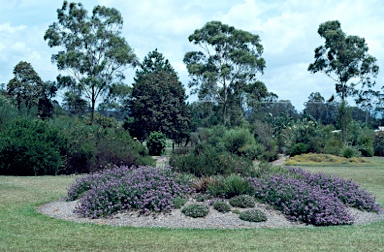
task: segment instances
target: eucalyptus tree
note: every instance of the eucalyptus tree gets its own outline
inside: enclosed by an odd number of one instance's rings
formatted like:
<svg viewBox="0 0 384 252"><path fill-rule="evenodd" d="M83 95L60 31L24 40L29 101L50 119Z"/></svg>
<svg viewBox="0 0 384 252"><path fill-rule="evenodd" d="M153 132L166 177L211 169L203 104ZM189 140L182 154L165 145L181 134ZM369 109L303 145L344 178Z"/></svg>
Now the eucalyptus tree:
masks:
<svg viewBox="0 0 384 252"><path fill-rule="evenodd" d="M45 82L41 79L39 75L34 69L30 63L22 61L15 66L13 71L14 77L7 84L6 94L13 100L14 100L18 109L21 110L23 107L29 110L32 108L37 108L40 116L43 119L52 115L53 110L53 106L50 99L55 96L57 89L55 83L50 81Z"/></svg>
<svg viewBox="0 0 384 252"><path fill-rule="evenodd" d="M123 26L123 18L118 10L101 6L94 7L92 15L88 16L88 13L81 3L69 3L64 1L62 8L57 10L57 14L58 21L50 25L45 34L44 39L47 40L50 47L59 47L60 51L56 54L52 54L52 62L56 63L58 69L67 71L71 77L76 80L72 82L62 82L65 84L69 84L76 87L90 101L91 107L91 125L94 121L94 117L95 105L98 98L107 91L112 84L120 82L124 79L124 71L129 66L135 66L137 62L137 58L132 49L121 35L121 31ZM69 87L61 85L62 88Z"/></svg>
<svg viewBox="0 0 384 252"><path fill-rule="evenodd" d="M260 73L262 74L265 67L265 61L262 57L263 49L259 36L222 23L218 21L210 21L206 25L200 29L195 30L189 37L189 41L194 44L200 46L201 51L194 51L186 53L184 60L189 74L192 79L188 86L192 89L192 93L198 93L199 98L203 100L209 100L222 105L222 115L223 125L227 124L228 110L230 104L237 100L236 104L241 107L241 99L246 92L253 91L252 87L247 89L247 86L252 85L256 82L256 74Z"/></svg>
<svg viewBox="0 0 384 252"><path fill-rule="evenodd" d="M323 72L335 82L336 92L341 98L343 102L348 96L356 96L359 90L356 86L360 85L364 88L370 88L376 84L370 79L377 76L379 68L376 64L376 58L368 54L368 46L365 39L357 36L347 35L342 31L340 21L328 21L319 25L318 32L319 36L325 39L325 44L320 46L315 49L315 61L308 66L308 71L312 73Z"/></svg>

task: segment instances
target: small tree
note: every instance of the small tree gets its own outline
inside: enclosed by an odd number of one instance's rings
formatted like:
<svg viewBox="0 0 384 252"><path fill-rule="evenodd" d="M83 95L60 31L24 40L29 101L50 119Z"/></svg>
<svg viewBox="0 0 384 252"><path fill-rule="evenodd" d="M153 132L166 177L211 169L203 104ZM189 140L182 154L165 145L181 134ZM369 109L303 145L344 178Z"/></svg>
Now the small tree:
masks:
<svg viewBox="0 0 384 252"><path fill-rule="evenodd" d="M58 21L49 26L44 37L50 47L60 47L64 50L52 55L52 61L56 63L59 70L67 70L74 81L60 82L62 88L75 87L90 100L91 106L91 124L94 124L94 114L96 101L102 94L106 92L113 83L117 83L124 79L123 71L129 66L135 66L137 61L136 56L126 41L121 35L123 19L118 10L101 6L97 6L93 9L92 16L88 16L86 11L81 3L75 4L64 1L62 8L57 10L58 16Z"/></svg>
<svg viewBox="0 0 384 252"><path fill-rule="evenodd" d="M166 146L166 137L163 133L159 132L151 132L147 140L147 146L149 153L149 155L156 156L158 156L164 153Z"/></svg>
<svg viewBox="0 0 384 252"><path fill-rule="evenodd" d="M151 131L158 131L163 133L169 138L178 141L187 135L190 123L189 115L189 111L185 101L187 97L185 94L185 90L178 78L176 73L168 61L163 56L163 55L156 50L149 53L141 65L140 69L136 71L135 83L133 85L132 94L132 98L129 105L129 120L126 125L129 130L131 135L141 140L146 139Z"/></svg>

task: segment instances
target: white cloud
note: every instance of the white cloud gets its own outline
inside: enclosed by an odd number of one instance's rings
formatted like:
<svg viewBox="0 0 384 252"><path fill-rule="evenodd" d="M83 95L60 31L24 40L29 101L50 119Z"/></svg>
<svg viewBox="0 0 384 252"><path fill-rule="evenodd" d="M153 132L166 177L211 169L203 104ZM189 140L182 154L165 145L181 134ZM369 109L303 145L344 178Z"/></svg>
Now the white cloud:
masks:
<svg viewBox="0 0 384 252"><path fill-rule="evenodd" d="M315 48L325 42L316 34L320 23L330 20L339 20L345 33L364 37L369 47L369 53L377 58L379 66L384 70L384 44L384 17L384 2L377 0L342 0L338 1L326 0L301 1L297 0L276 1L258 0L225 0L221 1L191 0L187 1L171 0L143 0L139 1L127 0L82 0L83 5L90 11L97 4L118 8L124 19L123 35L141 59L156 48L168 59L179 74L181 80L186 86L189 80L187 71L182 61L186 52L200 49L188 42L188 36L211 20L218 20L235 27L260 35L264 49L264 57L267 63L264 75L260 77L269 89L285 100L289 99L300 111L310 93L318 91L327 99L334 91L334 82L321 73L312 75L306 69L313 60ZM56 67L50 63L50 56L59 49L50 49L42 37L49 24L56 21L56 9L62 7L62 1L50 1L40 0L32 1L22 0L4 1L0 0L4 12L0 18L0 32L2 36L0 43L0 82L7 82L12 75L13 67L21 60L29 61L44 80L53 79L57 73ZM130 70L127 74L126 83L132 83L134 71ZM384 85L384 74L380 73L377 79L378 85Z"/></svg>

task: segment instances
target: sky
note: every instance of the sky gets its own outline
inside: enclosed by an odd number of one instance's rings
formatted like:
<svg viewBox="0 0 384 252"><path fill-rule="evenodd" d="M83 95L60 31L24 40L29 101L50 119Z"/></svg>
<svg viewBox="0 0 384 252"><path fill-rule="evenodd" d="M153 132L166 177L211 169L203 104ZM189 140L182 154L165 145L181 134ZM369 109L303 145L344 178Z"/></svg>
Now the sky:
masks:
<svg viewBox="0 0 384 252"><path fill-rule="evenodd" d="M263 81L270 92L277 94L280 100L290 100L298 111L302 111L309 95L313 92L319 92L326 100L335 94L335 82L322 73L311 74L307 71L308 65L314 61L314 48L324 44L324 40L318 35L317 30L320 24L332 20L339 20L343 31L348 35L356 35L364 38L369 48L368 53L377 59L377 64L381 70L376 79L376 89L381 88L384 84L384 1L378 0L280 0L274 1L262 0L138 0L84 0L80 1L90 13L96 5L116 8L121 12L124 22L122 34L134 50L140 61L151 51L157 49L167 58L178 73L181 81L189 93L187 86L190 78L183 62L184 55L188 52L200 49L188 41L188 36L208 22L214 20L259 35L264 49L263 57L266 61L265 73L257 76L258 80ZM0 0L0 83L6 83L13 78L12 70L21 61L28 61L44 81L55 80L59 73L55 65L51 63L51 55L58 52L59 48L50 48L43 37L50 24L57 21L57 9L62 7L63 0ZM134 69L126 71L125 82L130 85L133 83ZM194 101L197 97L190 96L189 101Z"/></svg>

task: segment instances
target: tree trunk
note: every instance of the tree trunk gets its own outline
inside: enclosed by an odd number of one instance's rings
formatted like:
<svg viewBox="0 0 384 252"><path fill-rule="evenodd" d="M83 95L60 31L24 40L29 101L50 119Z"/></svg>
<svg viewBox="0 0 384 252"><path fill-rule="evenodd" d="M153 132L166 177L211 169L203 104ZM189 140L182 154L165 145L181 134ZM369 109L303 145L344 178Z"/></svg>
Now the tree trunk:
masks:
<svg viewBox="0 0 384 252"><path fill-rule="evenodd" d="M92 127L94 124L94 117L95 105L96 99L95 101L94 97L92 97L91 102L91 123Z"/></svg>

